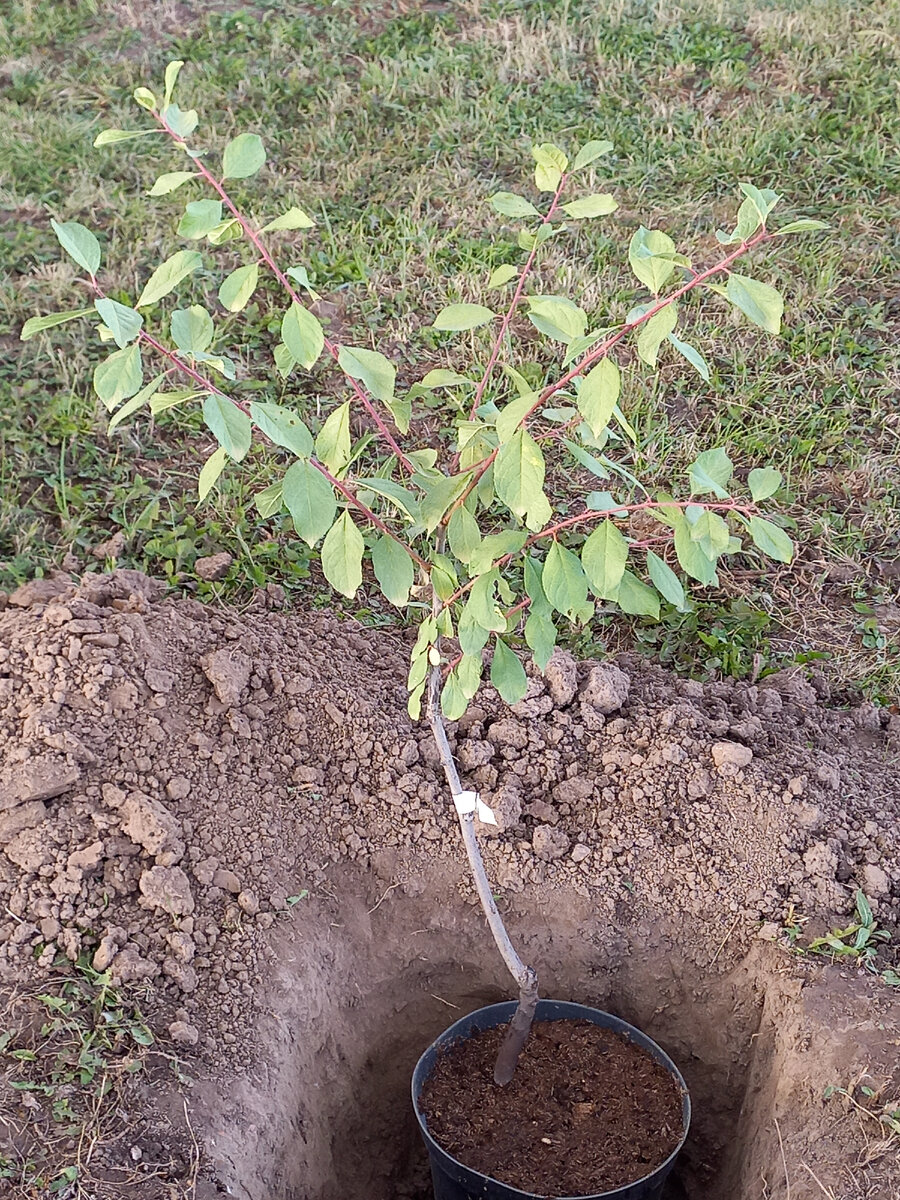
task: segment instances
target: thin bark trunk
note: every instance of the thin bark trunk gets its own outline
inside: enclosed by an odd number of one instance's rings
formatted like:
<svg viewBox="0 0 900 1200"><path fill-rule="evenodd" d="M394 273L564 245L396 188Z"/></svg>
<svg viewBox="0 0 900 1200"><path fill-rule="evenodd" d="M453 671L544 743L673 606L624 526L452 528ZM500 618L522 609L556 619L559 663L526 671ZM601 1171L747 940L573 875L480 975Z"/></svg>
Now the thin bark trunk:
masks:
<svg viewBox="0 0 900 1200"><path fill-rule="evenodd" d="M495 1082L504 1085L512 1079L519 1056L529 1034L538 999L538 984L535 970L524 964L513 946L494 900L474 828L474 813L457 811L465 848L478 896L497 947L519 990L519 1003L499 1052L494 1071ZM455 800L463 791L440 711L440 667L431 667L428 694L428 718L451 794Z"/></svg>

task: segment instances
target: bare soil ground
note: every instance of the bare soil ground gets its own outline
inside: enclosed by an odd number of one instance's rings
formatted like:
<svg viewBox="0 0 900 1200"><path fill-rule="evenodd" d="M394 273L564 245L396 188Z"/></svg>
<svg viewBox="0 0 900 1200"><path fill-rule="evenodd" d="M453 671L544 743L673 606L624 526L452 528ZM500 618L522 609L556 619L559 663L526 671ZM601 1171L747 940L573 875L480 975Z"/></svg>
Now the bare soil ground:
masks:
<svg viewBox="0 0 900 1200"><path fill-rule="evenodd" d="M408 1104L408 1075L427 1042L461 1013L509 994L467 882L454 820L428 734L405 716L405 645L324 615L274 612L266 595L244 614L161 597L162 588L134 571L27 583L0 614L0 965L10 1047L28 1045L61 981L106 971L121 1020L155 1035L151 1046L115 1044L103 1069L109 1080L74 1125L56 1118L61 1088L21 1088L35 1062L6 1054L0 1096L9 1196L52 1194L25 1165L51 1151L77 1172L55 1195L321 1200L427 1196L427 1175ZM857 887L868 895L880 925L892 928L900 915L900 789L896 783L900 720L866 703L850 711L831 708L825 680L781 673L759 684L681 682L635 658L581 663L561 653L512 711L488 688L451 735L467 786L479 789L498 814L499 833L484 830L487 862L515 938L541 975L543 993L604 1006L646 1029L681 1066L695 1099L695 1126L671 1194L679 1200L900 1197L899 1141L882 1117L900 1107L900 996L877 977L848 967L819 966L771 944L787 919L809 918L808 930L847 921ZM76 1083L61 1097L80 1113Z"/></svg>

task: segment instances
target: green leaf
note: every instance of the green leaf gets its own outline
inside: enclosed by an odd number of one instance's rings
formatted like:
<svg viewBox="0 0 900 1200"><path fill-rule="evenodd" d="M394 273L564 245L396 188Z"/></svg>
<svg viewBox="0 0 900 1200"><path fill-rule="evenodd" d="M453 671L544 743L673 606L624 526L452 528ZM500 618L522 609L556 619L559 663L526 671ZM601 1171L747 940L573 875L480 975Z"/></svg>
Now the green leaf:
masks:
<svg viewBox="0 0 900 1200"><path fill-rule="evenodd" d="M408 433L412 410L410 396L402 397L395 397L385 403L399 432L404 435Z"/></svg>
<svg viewBox="0 0 900 1200"><path fill-rule="evenodd" d="M496 602L495 591L500 579L498 570L493 569L480 575L472 586L466 606L471 616L483 630L495 632L504 632L506 628L506 620ZM464 645L463 649L467 653L474 652ZM460 624L460 634L462 634L462 624Z"/></svg>
<svg viewBox="0 0 900 1200"><path fill-rule="evenodd" d="M230 312L237 312L242 310L250 300L257 286L259 273L258 263L252 263L238 268L229 274L223 281L218 291L218 298L223 307Z"/></svg>
<svg viewBox="0 0 900 1200"><path fill-rule="evenodd" d="M204 421L219 443L235 461L240 462L246 455L251 445L252 431L250 418L229 399L219 393L210 393L204 401L203 408Z"/></svg>
<svg viewBox="0 0 900 1200"><path fill-rule="evenodd" d="M425 493L421 503L422 519L429 534L439 524L450 505L461 495L471 480L471 472L450 477L441 477L435 480L418 480Z"/></svg>
<svg viewBox="0 0 900 1200"><path fill-rule="evenodd" d="M222 220L222 202L218 200L202 199L188 203L177 228L178 235L194 240L204 237Z"/></svg>
<svg viewBox="0 0 900 1200"><path fill-rule="evenodd" d="M345 510L325 536L321 551L321 561L323 572L327 580L338 592L352 599L362 583L362 560L365 541L350 516L349 512Z"/></svg>
<svg viewBox="0 0 900 1200"><path fill-rule="evenodd" d="M612 195L608 194L593 194L587 197L581 198L562 205L563 209L571 219L588 219L611 214L618 208L618 204Z"/></svg>
<svg viewBox="0 0 900 1200"><path fill-rule="evenodd" d="M449 721L455 721L462 717L468 706L468 701L459 681L456 667L448 676L441 690L440 702L442 715Z"/></svg>
<svg viewBox="0 0 900 1200"><path fill-rule="evenodd" d="M431 327L441 331L461 331L473 329L486 324L495 319L495 314L488 308L479 304L460 303L447 306L439 312Z"/></svg>
<svg viewBox="0 0 900 1200"><path fill-rule="evenodd" d="M188 137L196 129L199 119L196 110L190 110L182 111L177 104L169 104L163 115L168 126L175 135L182 140Z"/></svg>
<svg viewBox="0 0 900 1200"><path fill-rule="evenodd" d="M496 416L495 423L500 444L507 442L515 432L538 398L538 393L529 391L507 404Z"/></svg>
<svg viewBox="0 0 900 1200"><path fill-rule="evenodd" d="M172 96L179 72L184 65L184 60L173 60L168 63L165 70L164 83L165 83L164 108L170 105Z"/></svg>
<svg viewBox="0 0 900 1200"><path fill-rule="evenodd" d="M281 375L283 379L287 379L297 364L297 362L284 342L280 342L273 350L273 355L277 371Z"/></svg>
<svg viewBox="0 0 900 1200"><path fill-rule="evenodd" d="M195 304L188 309L176 310L172 313L170 325L171 336L177 347L184 353L192 356L201 354L207 350L213 338L214 328L212 318L205 308Z"/></svg>
<svg viewBox="0 0 900 1200"><path fill-rule="evenodd" d="M748 182L740 182L739 189L754 206L759 217L761 223L765 223L768 216L782 198L774 190L766 188L760 189Z"/></svg>
<svg viewBox="0 0 900 1200"><path fill-rule="evenodd" d="M132 94L134 99L140 106L146 110L155 110L158 106L157 99L153 92L145 87L140 86L135 88Z"/></svg>
<svg viewBox="0 0 900 1200"><path fill-rule="evenodd" d="M211 245L218 246L239 239L243 233L240 223L236 218L225 218L211 229L207 235L207 239Z"/></svg>
<svg viewBox="0 0 900 1200"><path fill-rule="evenodd" d="M157 390L165 378L165 373L160 373L148 384L118 409L109 422L107 436L124 420L153 398Z"/></svg>
<svg viewBox="0 0 900 1200"><path fill-rule="evenodd" d="M536 532L543 526L552 514L552 509L543 492L545 465L543 454L535 441L524 428L520 428L500 449L494 464L494 482L498 498L518 516L523 517L528 528Z"/></svg>
<svg viewBox="0 0 900 1200"><path fill-rule="evenodd" d="M535 612L531 611L527 617L524 628L525 639L528 646L532 650L535 662L543 672L556 644L557 630L548 611Z"/></svg>
<svg viewBox="0 0 900 1200"><path fill-rule="evenodd" d="M226 145L223 155L222 163L224 179L240 179L247 178L257 173L266 162L266 152L260 137L255 134L245 133L234 138Z"/></svg>
<svg viewBox="0 0 900 1200"><path fill-rule="evenodd" d="M749 529L754 544L767 556L783 563L790 563L794 555L794 546L792 541L783 529L769 521L755 516L750 518Z"/></svg>
<svg viewBox="0 0 900 1200"><path fill-rule="evenodd" d="M566 448L578 462L598 478L609 479L610 472L602 462L590 454L582 447L569 439L563 438L563 442Z"/></svg>
<svg viewBox="0 0 900 1200"><path fill-rule="evenodd" d="M502 287L518 276L518 268L510 264L504 264L494 269L491 274L487 283L487 287L492 289Z"/></svg>
<svg viewBox="0 0 900 1200"><path fill-rule="evenodd" d="M168 392L158 392L149 398L150 412L154 415L191 400L206 397L207 391L196 391L189 388L183 388Z"/></svg>
<svg viewBox="0 0 900 1200"><path fill-rule="evenodd" d="M802 218L785 225L773 232L774 236L779 236L797 233L830 229L832 227L827 223L819 220L806 218Z"/></svg>
<svg viewBox="0 0 900 1200"><path fill-rule="evenodd" d="M471 655L464 654L456 668L459 684L464 696L470 701L477 692L479 687L483 670L483 662L480 653Z"/></svg>
<svg viewBox="0 0 900 1200"><path fill-rule="evenodd" d="M674 243L670 237L661 231L648 229L641 225L633 236L629 246L629 262L634 273L640 281L654 293L658 294L675 269L675 264L671 259L676 252Z"/></svg>
<svg viewBox="0 0 900 1200"><path fill-rule="evenodd" d="M269 232L310 228L315 226L315 221L310 217L299 207L293 206L282 215L276 218L263 227L261 233Z"/></svg>
<svg viewBox="0 0 900 1200"><path fill-rule="evenodd" d="M510 529L497 534L485 537L473 552L468 565L470 575L478 575L490 569L494 561L509 554L514 554L521 550L526 540L527 535L520 530Z"/></svg>
<svg viewBox="0 0 900 1200"><path fill-rule="evenodd" d="M751 200L747 199L741 205L738 211L737 221L734 230L729 234L722 230L716 229L716 238L721 245L728 245L745 241L759 228L761 221L757 207Z"/></svg>
<svg viewBox="0 0 900 1200"><path fill-rule="evenodd" d="M675 548L679 563L685 572L692 578L703 584L715 584L717 580L714 558L710 558L696 541L692 540L691 527L681 513L673 514L675 533Z"/></svg>
<svg viewBox="0 0 900 1200"><path fill-rule="evenodd" d="M551 192L556 191L568 163L567 157L558 147L551 143L543 143L533 147L532 154L536 161L535 182L538 190Z"/></svg>
<svg viewBox="0 0 900 1200"><path fill-rule="evenodd" d="M690 529L690 538L699 544L705 555L712 560L729 549L730 535L727 524L721 516L703 508L692 518L692 509L688 508L685 513Z"/></svg>
<svg viewBox="0 0 900 1200"><path fill-rule="evenodd" d="M318 359L324 347L324 334L321 324L315 316L301 305L294 301L283 316L281 327L281 337L294 359L308 371Z"/></svg>
<svg viewBox="0 0 900 1200"><path fill-rule="evenodd" d="M410 590L414 581L414 567L413 562L406 550L387 534L383 534L373 545L371 554L374 573L385 597L392 604L398 607L403 607L408 603Z"/></svg>
<svg viewBox="0 0 900 1200"><path fill-rule="evenodd" d="M709 368L704 358L694 347L678 338L674 333L669 333L668 340L677 351L690 363L707 383L710 379L710 373Z"/></svg>
<svg viewBox="0 0 900 1200"><path fill-rule="evenodd" d="M232 360L216 353L211 354L200 351L196 351L193 356L197 362L205 364L215 371L223 375L226 379L233 381L236 377L236 370Z"/></svg>
<svg viewBox="0 0 900 1200"><path fill-rule="evenodd" d="M77 222L72 221L61 223L51 219L51 226L63 250L81 267L88 272L91 277L95 276L99 268L101 260L101 250L97 238L85 227Z"/></svg>
<svg viewBox="0 0 900 1200"><path fill-rule="evenodd" d="M294 524L297 535L311 547L331 528L336 508L336 504L332 486L319 471L307 461L301 459L291 465L283 479L283 497Z"/></svg>
<svg viewBox="0 0 900 1200"><path fill-rule="evenodd" d="M579 560L576 555L558 542L554 541L549 550L543 567L542 584L544 592L548 601L557 612L571 620L583 609L587 598L588 582Z"/></svg>
<svg viewBox="0 0 900 1200"><path fill-rule="evenodd" d="M648 570L653 584L665 599L682 611L685 605L685 594L683 586L677 576L663 559L650 550L646 554Z"/></svg>
<svg viewBox="0 0 900 1200"><path fill-rule="evenodd" d="M134 395L141 388L143 371L140 349L136 342L124 348L116 351L96 366L93 375L93 385L96 393L109 411L122 401Z"/></svg>
<svg viewBox="0 0 900 1200"><path fill-rule="evenodd" d="M783 298L774 287L733 272L729 274L726 289L726 294L729 300L754 323L773 334L779 334L784 307Z"/></svg>
<svg viewBox="0 0 900 1200"><path fill-rule="evenodd" d="M318 302L323 297L312 287L307 270L304 266L296 266L288 269L285 273L287 276L297 281L308 293L310 297L314 302Z"/></svg>
<svg viewBox="0 0 900 1200"><path fill-rule="evenodd" d="M267 519L281 511L284 503L283 494L283 484L279 480L254 496L254 503L261 517Z"/></svg>
<svg viewBox="0 0 900 1200"><path fill-rule="evenodd" d="M530 202L523 197L513 193L500 191L490 197L490 202L495 211L499 214L515 218L523 218L533 216L540 216L539 210Z"/></svg>
<svg viewBox="0 0 900 1200"><path fill-rule="evenodd" d="M163 131L155 129L133 130L108 129L100 132L93 141L93 146L98 148L104 146L132 140L151 135L157 135Z"/></svg>
<svg viewBox="0 0 900 1200"><path fill-rule="evenodd" d="M459 505L452 513L447 529L450 548L457 559L463 563L468 563L474 553L481 543L481 533L477 522L464 505Z"/></svg>
<svg viewBox="0 0 900 1200"><path fill-rule="evenodd" d="M370 491L387 500L400 510L412 523L420 523L421 515L418 499L411 492L395 481L389 478L374 477L370 478L356 478L357 489Z"/></svg>
<svg viewBox="0 0 900 1200"><path fill-rule="evenodd" d="M616 602L623 612L632 615L642 615L651 617L655 620L659 620L659 597L653 589L641 581L629 571L625 571L621 580L616 598Z"/></svg>
<svg viewBox="0 0 900 1200"><path fill-rule="evenodd" d="M458 580L451 560L442 554L434 553L430 577L431 588L437 597L444 602L448 601L458 586Z"/></svg>
<svg viewBox="0 0 900 1200"><path fill-rule="evenodd" d="M726 245L748 240L765 222L769 214L781 198L777 193L770 189L759 189L748 183L742 183L738 186L746 198L740 207L734 231L729 235L720 230L716 230L716 236L720 244Z"/></svg>
<svg viewBox="0 0 900 1200"><path fill-rule="evenodd" d="M748 483L753 501L758 502L773 496L782 484L782 473L771 467L752 469L748 477Z"/></svg>
<svg viewBox="0 0 900 1200"><path fill-rule="evenodd" d="M196 177L195 173L187 171L180 171L176 172L165 173L158 178L147 194L152 197L156 197L166 195L172 192L189 180Z"/></svg>
<svg viewBox="0 0 900 1200"><path fill-rule="evenodd" d="M667 339L677 325L677 307L676 303L670 303L641 325L638 330L637 341L637 348L640 358L652 368L656 367L659 348L663 340Z"/></svg>
<svg viewBox="0 0 900 1200"><path fill-rule="evenodd" d="M227 453L224 447L220 446L208 458L201 469L198 481L198 493L200 501L204 500L220 476L227 462Z"/></svg>
<svg viewBox="0 0 900 1200"><path fill-rule="evenodd" d="M571 167L572 172L582 169L599 157L612 151L614 147L613 142L606 140L593 140L588 142L579 150Z"/></svg>
<svg viewBox="0 0 900 1200"><path fill-rule="evenodd" d="M692 491L691 495L700 495L712 493L719 499L729 499L730 493L727 486L732 478L733 470L732 462L723 448L719 447L701 453L688 468Z"/></svg>
<svg viewBox="0 0 900 1200"><path fill-rule="evenodd" d="M328 468L332 474L336 474L350 462L351 444L349 426L350 402L347 401L331 412L317 435L315 443L316 455Z"/></svg>
<svg viewBox="0 0 900 1200"><path fill-rule="evenodd" d="M577 395L578 410L586 421L594 437L599 437L607 427L619 397L621 386L620 374L616 365L609 358L603 358L583 379Z"/></svg>
<svg viewBox="0 0 900 1200"><path fill-rule="evenodd" d="M496 641L490 672L491 683L506 703L512 705L522 700L527 692L528 682L524 667L515 653L498 637Z"/></svg>
<svg viewBox="0 0 900 1200"><path fill-rule="evenodd" d="M143 317L133 309L108 298L104 298L95 301L95 308L120 348L124 348L138 336L143 324Z"/></svg>
<svg viewBox="0 0 900 1200"><path fill-rule="evenodd" d="M250 415L252 420L263 433L276 445L283 447L304 458L312 457L314 447L313 438L307 426L294 411L273 403L253 401L250 405Z"/></svg>
<svg viewBox="0 0 900 1200"><path fill-rule="evenodd" d="M466 604L460 617L458 627L458 638L460 647L465 655L479 655L489 639L489 632L479 622L470 600ZM505 629L505 621L502 625Z"/></svg>
<svg viewBox="0 0 900 1200"><path fill-rule="evenodd" d="M198 251L180 250L163 263L153 272L135 305L136 309L153 304L173 290L179 282L198 268L203 261Z"/></svg>
<svg viewBox="0 0 900 1200"><path fill-rule="evenodd" d="M414 721L418 720L421 714L421 702L426 684L424 680L411 690L407 704L407 711L410 719Z"/></svg>
<svg viewBox="0 0 900 1200"><path fill-rule="evenodd" d="M587 324L587 317L583 310L566 298L549 296L529 298L529 308L528 317L538 330L553 339L567 344L573 340L584 335Z"/></svg>
<svg viewBox="0 0 900 1200"><path fill-rule="evenodd" d="M396 374L396 368L384 355L379 352L366 349L341 346L338 361L341 368L348 376L361 381L372 395L386 404L390 404L394 397Z"/></svg>
<svg viewBox="0 0 900 1200"><path fill-rule="evenodd" d="M592 589L602 599L615 600L626 565L628 554L628 545L624 537L613 522L607 518L586 540L581 550L581 560Z"/></svg>
<svg viewBox="0 0 900 1200"><path fill-rule="evenodd" d="M31 318L26 321L22 328L20 335L20 341L28 341L42 331L62 324L71 320L82 318L94 314L94 307L66 312L50 314Z"/></svg>

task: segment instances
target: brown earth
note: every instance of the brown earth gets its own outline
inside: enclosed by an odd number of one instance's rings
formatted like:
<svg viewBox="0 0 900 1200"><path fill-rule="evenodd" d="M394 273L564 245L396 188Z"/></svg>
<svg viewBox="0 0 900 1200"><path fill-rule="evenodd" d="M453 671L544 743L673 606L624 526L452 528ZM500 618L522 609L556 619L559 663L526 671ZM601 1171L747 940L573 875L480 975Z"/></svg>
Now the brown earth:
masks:
<svg viewBox="0 0 900 1200"><path fill-rule="evenodd" d="M671 1156L684 1136L683 1090L671 1072L642 1048L616 1032L581 1020L536 1021L520 1056L513 1079L504 1087L494 1083L494 1067L507 1026L473 1032L440 1052L418 1100L431 1136L446 1152L475 1171L529 1193L587 1197L645 1179Z"/></svg>
<svg viewBox="0 0 900 1200"><path fill-rule="evenodd" d="M0 975L10 999L5 1026L18 1036L36 1021L35 996L81 960L106 970L157 1035L140 1074L128 1077L101 1137L62 1139L91 1197L237 1196L247 1200L425 1197L427 1176L408 1105L409 1073L424 1045L462 1012L508 996L508 985L474 903L430 735L405 717L405 641L321 615L259 611L218 611L168 598L146 577L127 571L26 584L0 615ZM540 973L543 994L604 1006L645 1029L681 1066L695 1101L695 1125L673 1186L673 1198L878 1199L900 1196L897 1138L881 1117L899 1107L900 998L877 978L851 969L813 966L767 943L790 912L817 926L847 917L862 886L882 926L896 926L900 904L898 719L871 705L831 710L825 681L781 673L758 684L680 682L636 659L580 664L561 654L512 711L488 687L451 735L466 783L495 807L501 830L484 839L488 867L518 945ZM13 1161L36 1154L50 1120L40 1094L14 1088L24 1063L7 1058L0 1082L0 1114ZM10 1195L42 1194L12 1180Z"/></svg>

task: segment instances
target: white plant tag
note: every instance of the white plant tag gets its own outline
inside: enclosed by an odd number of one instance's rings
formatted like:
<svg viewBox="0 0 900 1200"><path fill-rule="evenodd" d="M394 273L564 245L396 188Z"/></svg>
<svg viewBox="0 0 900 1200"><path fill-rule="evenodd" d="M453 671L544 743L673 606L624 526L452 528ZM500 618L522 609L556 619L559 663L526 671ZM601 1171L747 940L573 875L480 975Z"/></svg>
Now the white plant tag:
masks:
<svg viewBox="0 0 900 1200"><path fill-rule="evenodd" d="M473 791L463 791L454 796L454 804L458 813L462 815L475 814L482 823L497 825L496 819L490 807L483 803L478 794Z"/></svg>

